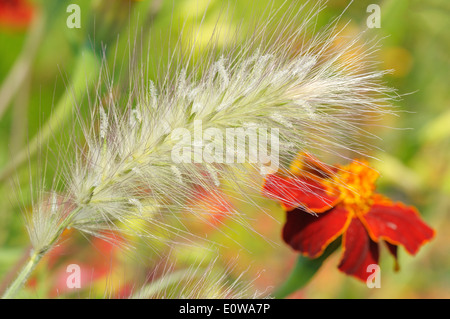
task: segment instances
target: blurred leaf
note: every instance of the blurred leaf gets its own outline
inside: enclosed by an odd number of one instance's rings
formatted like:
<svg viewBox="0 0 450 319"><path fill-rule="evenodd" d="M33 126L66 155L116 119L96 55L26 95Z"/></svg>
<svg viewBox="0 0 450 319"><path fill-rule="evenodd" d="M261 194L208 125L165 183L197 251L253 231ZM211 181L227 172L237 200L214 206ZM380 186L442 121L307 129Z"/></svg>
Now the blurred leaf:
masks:
<svg viewBox="0 0 450 319"><path fill-rule="evenodd" d="M412 170L408 167L400 160L390 155L385 153L377 154L379 161L374 163L375 167L381 172L384 182L393 183L409 193L415 193L421 189L422 182L419 176Z"/></svg>
<svg viewBox="0 0 450 319"><path fill-rule="evenodd" d="M22 256L23 252L23 248L13 248L3 247L1 248L0 249L0 272L2 275L6 271Z"/></svg>
<svg viewBox="0 0 450 319"><path fill-rule="evenodd" d="M421 133L421 137L423 142L436 142L443 141L450 138L450 110L442 114L432 121L425 126Z"/></svg>
<svg viewBox="0 0 450 319"><path fill-rule="evenodd" d="M337 248L341 246L341 240L340 238L331 243L327 248L320 257L313 259L300 255L298 256L296 264L288 279L285 282L278 290L273 293L274 298L284 298L288 296L298 290L302 288L308 283L321 267L323 263Z"/></svg>

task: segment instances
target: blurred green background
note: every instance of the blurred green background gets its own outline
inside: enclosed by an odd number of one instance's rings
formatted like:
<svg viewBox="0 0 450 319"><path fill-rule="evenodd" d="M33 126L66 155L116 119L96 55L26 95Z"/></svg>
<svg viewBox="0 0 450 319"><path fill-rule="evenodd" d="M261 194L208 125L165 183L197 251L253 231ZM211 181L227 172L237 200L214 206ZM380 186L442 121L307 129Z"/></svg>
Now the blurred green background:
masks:
<svg viewBox="0 0 450 319"><path fill-rule="evenodd" d="M16 10L6 9L8 1L0 0L0 190L0 278L6 278L29 244L22 216L30 209L31 187L29 181L52 175L58 163L57 156L49 156L47 170L42 172L42 154L28 158L29 145L49 120L53 123L48 138L44 140L50 147L66 143L71 127L70 114L57 111L58 105L74 97L80 105L87 105L86 85L83 80L72 92L73 78L90 54L96 59L88 69L81 69L81 78L98 67L104 44L109 67L118 69L113 78L119 83L127 77L126 70L134 43L129 41L138 29L139 37L152 39L148 57L151 77L155 77L161 60L167 59L168 50L176 45L182 28L197 27L202 33L198 49L200 55L221 16L221 31L233 30L241 23L249 23L255 19L255 12L271 6L278 9L284 1L266 0L221 1L217 0L71 1L13 1ZM450 225L450 92L448 88L450 69L450 2L446 0L366 0L353 2L342 15L339 24L347 24L345 35L355 35L367 29L366 20L370 14L366 10L369 4L378 4L381 9L381 27L367 30L362 38L369 39L376 37L381 39L377 57L379 68L393 70L383 80L402 97L395 103L398 116L385 116L380 126L371 130L381 138L370 142L381 149L368 154L378 159L371 163L380 170L379 191L392 198L418 207L425 221L437 231L437 237L413 258L400 249L400 272L393 272L393 261L384 250L381 254L381 288L373 289L337 271L340 253L332 255L308 285L291 297L298 298L450 298L450 259L449 255ZM275 287L285 280L297 255L282 243L280 236L284 215L277 203L261 198L257 202L271 212L270 217L249 204L233 203L252 219L252 225L261 236L247 230L241 225L225 221L225 231L233 230L231 235L225 236L219 231L200 226L197 231L207 233L210 238L222 244L218 251L187 248L177 251L178 259L187 263L197 255L213 259L218 255L225 266L228 258L237 258L236 272L252 267L247 276L259 290ZM64 266L75 261L91 272L90 297L103 296L106 285L117 285L124 295L133 285L129 273L135 259L125 258L107 244L74 234L72 239L50 258L36 272L23 295L29 297L80 296L63 290ZM348 6L348 0L330 0L317 21L318 28L327 24ZM67 6L72 3L80 4L81 11L81 28L66 28ZM225 36L219 36L218 45L225 48L234 42ZM287 5L280 8L279 17L287 10ZM140 279L145 280L145 266Z"/></svg>

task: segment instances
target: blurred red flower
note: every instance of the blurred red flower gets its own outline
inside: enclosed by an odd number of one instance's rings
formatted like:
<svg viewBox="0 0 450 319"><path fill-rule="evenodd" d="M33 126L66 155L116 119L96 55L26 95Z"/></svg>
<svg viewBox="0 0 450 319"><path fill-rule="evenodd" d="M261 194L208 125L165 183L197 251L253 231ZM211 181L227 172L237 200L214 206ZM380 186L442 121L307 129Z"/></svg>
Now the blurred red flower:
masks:
<svg viewBox="0 0 450 319"><path fill-rule="evenodd" d="M17 28L22 28L27 27L30 23L33 17L34 9L31 4L24 0L0 0L0 25L3 26Z"/></svg>
<svg viewBox="0 0 450 319"><path fill-rule="evenodd" d="M225 222L225 220L233 214L233 207L227 196L222 190L218 189L210 190L212 189L207 189L201 186L196 186L193 191L192 198L187 204L196 212L196 223L201 219L203 225L212 229L221 225Z"/></svg>
<svg viewBox="0 0 450 319"><path fill-rule="evenodd" d="M416 254L420 247L434 237L434 231L422 221L416 209L393 201L375 192L375 182L379 174L364 161L353 161L348 165L329 166L306 154L301 154L292 166L290 174L275 174L267 176L263 188L263 195L279 200L287 213L287 219L283 229L283 240L295 250L311 258L317 258L322 254L328 245L342 235L343 255L338 268L345 273L365 281L372 272L367 270L369 265L379 263L379 242L384 241L397 263L397 248L400 244L411 254Z"/></svg>

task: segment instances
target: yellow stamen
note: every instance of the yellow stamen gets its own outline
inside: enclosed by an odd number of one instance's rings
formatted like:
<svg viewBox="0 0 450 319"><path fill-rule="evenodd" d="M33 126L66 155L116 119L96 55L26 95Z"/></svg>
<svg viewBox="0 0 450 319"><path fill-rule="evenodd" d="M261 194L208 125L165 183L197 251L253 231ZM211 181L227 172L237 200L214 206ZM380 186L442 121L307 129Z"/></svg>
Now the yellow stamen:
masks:
<svg viewBox="0 0 450 319"><path fill-rule="evenodd" d="M380 174L370 167L366 161L354 161L348 165L339 167L339 172L329 181L327 186L330 192L334 193L338 192L340 195L340 204L345 206L346 209L356 216L359 216L368 212L373 203L373 197L375 189L375 182Z"/></svg>

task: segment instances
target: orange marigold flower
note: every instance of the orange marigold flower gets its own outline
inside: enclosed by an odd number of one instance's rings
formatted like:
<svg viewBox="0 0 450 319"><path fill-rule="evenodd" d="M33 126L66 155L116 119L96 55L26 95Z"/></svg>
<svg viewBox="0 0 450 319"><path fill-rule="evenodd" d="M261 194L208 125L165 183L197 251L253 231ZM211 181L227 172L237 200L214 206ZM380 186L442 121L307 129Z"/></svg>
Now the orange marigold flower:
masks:
<svg viewBox="0 0 450 319"><path fill-rule="evenodd" d="M330 243L342 235L343 254L339 267L341 271L365 281L372 272L366 268L371 264L378 264L379 254L379 242L384 241L397 263L397 248L400 244L411 254L415 254L421 246L434 237L434 231L421 220L417 210L413 207L393 202L389 199L375 192L375 182L379 174L370 167L366 161L353 161L348 165L329 166L306 154L301 154L292 165L290 174L275 174L267 176L263 188L263 195L279 200L287 213L287 220L283 229L283 240L295 250L311 258L318 258Z"/></svg>
<svg viewBox="0 0 450 319"><path fill-rule="evenodd" d="M0 24L9 27L22 28L27 27L30 23L32 19L34 10L32 6L28 2L24 0L0 0Z"/></svg>

